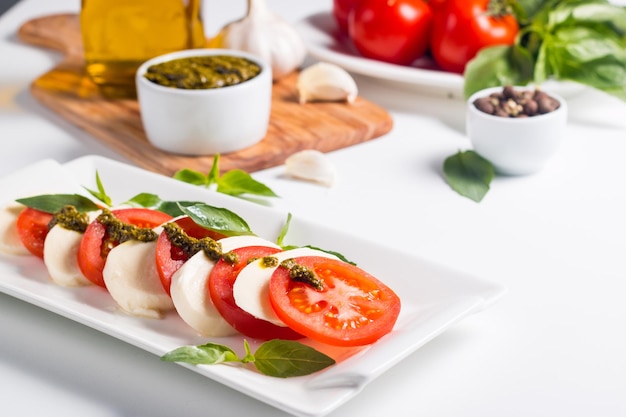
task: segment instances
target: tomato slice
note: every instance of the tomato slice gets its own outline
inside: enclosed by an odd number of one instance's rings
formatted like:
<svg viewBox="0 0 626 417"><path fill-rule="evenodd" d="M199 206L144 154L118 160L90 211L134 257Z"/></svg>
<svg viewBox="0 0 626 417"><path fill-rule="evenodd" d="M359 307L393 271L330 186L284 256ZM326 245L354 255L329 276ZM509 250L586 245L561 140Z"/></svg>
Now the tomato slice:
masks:
<svg viewBox="0 0 626 417"><path fill-rule="evenodd" d="M392 330L400 311L401 303L399 297L388 287L376 278L360 268L342 261L323 257L310 256L295 258L296 263L312 270L323 282L323 288L317 291L312 285L294 280L290 276L289 269L280 266L272 276L270 282L270 299L276 315L286 324L298 332L310 338L327 344L341 346L359 346L373 343Z"/></svg>
<svg viewBox="0 0 626 417"><path fill-rule="evenodd" d="M159 277L166 292L170 294L171 279L174 273L188 260L189 256L180 248L172 244L166 233L161 233L157 241L156 254L156 264ZM186 216L173 221L180 226L185 233L191 237L199 239L207 237L218 240L227 236L215 231L209 230L197 224L190 217Z"/></svg>
<svg viewBox="0 0 626 417"><path fill-rule="evenodd" d="M81 241L78 251L78 264L81 271L86 278L95 284L106 288L102 273L108 253L111 249L120 243L115 241L110 241L105 225L94 219L88 226ZM144 228L154 228L172 219L172 216L152 209L144 208L127 208L123 209L112 210L112 214L122 222Z"/></svg>
<svg viewBox="0 0 626 417"><path fill-rule="evenodd" d="M231 252L236 253L238 260L234 265L222 259L218 260L209 277L209 294L216 308L227 322L238 331L244 335L252 338L264 340L278 339L295 340L304 337L288 327L278 326L265 320L259 319L238 307L235 302L233 292L233 286L239 272L253 259L271 255L280 251L280 249L264 246L251 246L235 249Z"/></svg>
<svg viewBox="0 0 626 417"><path fill-rule="evenodd" d="M53 218L53 214L38 210L30 207L25 207L18 216L16 222L17 233L22 243L31 254L43 259L44 242L49 230L48 225Z"/></svg>

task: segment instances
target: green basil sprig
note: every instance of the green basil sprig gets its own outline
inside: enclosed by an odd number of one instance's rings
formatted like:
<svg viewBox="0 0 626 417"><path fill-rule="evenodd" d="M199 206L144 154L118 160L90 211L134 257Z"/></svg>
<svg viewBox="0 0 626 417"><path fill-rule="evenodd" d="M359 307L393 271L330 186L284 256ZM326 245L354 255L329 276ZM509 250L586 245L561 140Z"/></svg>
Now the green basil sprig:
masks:
<svg viewBox="0 0 626 417"><path fill-rule="evenodd" d="M444 177L452 189L461 195L466 197L476 202L480 202L489 190L491 182L495 175L495 171L493 165L487 160L472 150L462 152L460 151L454 155L447 158L443 163Z"/></svg>
<svg viewBox="0 0 626 417"><path fill-rule="evenodd" d="M212 167L208 174L189 169L181 169L174 174L173 178L188 183L209 188L215 185L216 191L225 194L235 196L241 196L247 194L266 197L278 197L278 195L266 185L254 179L251 175L240 169L234 169L226 172L220 176L219 165L219 154L215 154Z"/></svg>
<svg viewBox="0 0 626 417"><path fill-rule="evenodd" d="M169 201L163 200L157 195L149 193L141 193L130 199L127 203L136 206L154 209L167 213L174 217L183 215L187 215L197 224L203 228L221 233L228 236L245 235L254 235L246 221L237 214L232 211L225 208L215 207L202 202L194 201Z"/></svg>
<svg viewBox="0 0 626 417"><path fill-rule="evenodd" d="M180 206L183 205L191 205L199 202L171 201L162 200L158 195L150 193L141 193L136 195L125 203L129 205L157 210L168 214L175 218L184 214Z"/></svg>
<svg viewBox="0 0 626 417"><path fill-rule="evenodd" d="M573 81L599 90L626 101L626 7L611 4L606 0L519 0L515 11L521 29L513 47L501 46L485 48L467 65L464 74L464 93L466 97L483 88L506 85L525 85L532 83L539 85L547 80Z"/></svg>
<svg viewBox="0 0 626 417"><path fill-rule="evenodd" d="M298 342L275 339L264 343L253 354L247 341L244 339L245 355L242 359L230 348L224 345L210 343L194 346L185 346L172 350L161 357L162 360L172 362L182 362L196 365L201 364L211 365L232 362L236 362L245 364L252 363L262 373L269 376L283 378L308 375L335 364L335 360L328 356L308 346Z"/></svg>
<svg viewBox="0 0 626 417"><path fill-rule="evenodd" d="M77 194L47 194L17 199L16 201L28 207L36 209L45 212L54 214L59 211L64 207L68 205L74 206L79 212L86 212L98 210L99 208L96 203L84 196Z"/></svg>
<svg viewBox="0 0 626 417"><path fill-rule="evenodd" d="M190 205L189 206L179 205L182 212L190 217L197 224L205 228L223 233L228 236L247 235L253 235L253 233L245 220L235 213L227 209L212 206L202 203Z"/></svg>
<svg viewBox="0 0 626 417"><path fill-rule="evenodd" d="M99 173L96 169L96 180L97 190L92 190L85 187L85 188L91 195L99 200L109 207L111 207L113 204L112 200L105 190L99 175Z"/></svg>
<svg viewBox="0 0 626 417"><path fill-rule="evenodd" d="M276 242L283 250L287 250L297 248L303 246L292 245L288 245L284 244L284 239L286 236L290 226L292 218L292 214L288 213L287 219L280 231ZM304 247L328 253L335 256L339 259L349 264L356 265L356 263L348 259L342 254L338 252L324 249L310 245L305 245Z"/></svg>

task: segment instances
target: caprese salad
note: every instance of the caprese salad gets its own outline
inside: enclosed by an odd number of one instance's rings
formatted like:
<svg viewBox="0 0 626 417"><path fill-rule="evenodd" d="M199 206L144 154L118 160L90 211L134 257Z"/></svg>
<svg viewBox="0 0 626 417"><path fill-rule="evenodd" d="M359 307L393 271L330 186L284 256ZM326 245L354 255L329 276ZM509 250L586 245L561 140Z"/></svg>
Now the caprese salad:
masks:
<svg viewBox="0 0 626 417"><path fill-rule="evenodd" d="M309 339L334 346L361 346L373 343L391 331L400 312L401 301L394 291L378 279L335 253L311 247L287 247L255 235L238 215L226 209L214 207L201 202L161 202L153 207L129 205L114 207L77 194L54 194L23 198L3 208L0 214L0 250L13 255L30 254L43 260L52 282L64 286L96 285L109 293L120 309L129 314L143 317L158 318L173 311L198 334L212 338L238 334L261 341Z"/></svg>

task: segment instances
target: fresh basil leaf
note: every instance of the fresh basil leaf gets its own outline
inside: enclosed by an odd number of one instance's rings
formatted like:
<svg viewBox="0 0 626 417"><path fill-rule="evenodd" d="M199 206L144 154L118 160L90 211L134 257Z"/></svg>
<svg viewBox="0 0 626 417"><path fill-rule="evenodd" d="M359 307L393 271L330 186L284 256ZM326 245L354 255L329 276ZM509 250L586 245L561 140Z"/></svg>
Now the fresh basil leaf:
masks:
<svg viewBox="0 0 626 417"><path fill-rule="evenodd" d="M180 362L196 365L210 365L228 362L253 363L260 372L269 376L284 378L311 374L334 364L334 360L328 356L310 347L294 341L276 340L263 343L253 355L248 342L244 339L245 353L245 358L239 358L235 352L227 346L211 343L195 346L184 346L173 350L161 356L161 361Z"/></svg>
<svg viewBox="0 0 626 417"><path fill-rule="evenodd" d="M211 169L208 174L207 177L207 186L218 183L220 175L219 164L219 158L221 157L217 153L214 157L213 163Z"/></svg>
<svg viewBox="0 0 626 417"><path fill-rule="evenodd" d="M520 0L511 2L514 8L515 14L519 21L526 22L534 16L542 7L546 2L545 0Z"/></svg>
<svg viewBox="0 0 626 417"><path fill-rule="evenodd" d="M626 8L604 0L520 0L513 8L521 27L515 43L514 54L507 56L488 48L480 52L466 68L464 92L466 96L482 88L499 85L523 85L533 81L537 86L548 80L573 81L604 92L626 101ZM528 67L532 69L529 74Z"/></svg>
<svg viewBox="0 0 626 417"><path fill-rule="evenodd" d="M254 363L256 358L255 357L251 350L250 346L247 340L244 339L244 344L245 354L243 358L241 360L242 363Z"/></svg>
<svg viewBox="0 0 626 417"><path fill-rule="evenodd" d="M476 92L486 88L507 85L525 85L532 81L533 77L533 61L532 57L527 50L517 46L493 46L481 50L466 66L464 74L464 95L467 98Z"/></svg>
<svg viewBox="0 0 626 417"><path fill-rule="evenodd" d="M149 193L140 193L126 202L132 205L147 208L155 208L159 206L163 203L159 196Z"/></svg>
<svg viewBox="0 0 626 417"><path fill-rule="evenodd" d="M113 204L111 199L106 193L100 178L98 171L96 169L96 180L97 190L92 190L85 187L85 190L89 192L91 195L108 206L112 206Z"/></svg>
<svg viewBox="0 0 626 417"><path fill-rule="evenodd" d="M561 24L569 27L574 26L600 24L613 32L616 30L622 34L626 33L626 9L609 3L605 0L580 0L566 2L562 1L554 8L547 9L547 21L549 29L552 30Z"/></svg>
<svg viewBox="0 0 626 417"><path fill-rule="evenodd" d="M282 247L284 239L289 229L290 223L291 223L292 215L291 213L288 213L285 223L281 229L277 238L277 244Z"/></svg>
<svg viewBox="0 0 626 417"><path fill-rule="evenodd" d="M185 346L172 350L161 357L161 360L171 362L182 362L192 364L208 364L206 365L218 364L226 362L235 362L239 361L237 354L231 349L223 345L211 343L195 346Z"/></svg>
<svg viewBox="0 0 626 417"><path fill-rule="evenodd" d="M338 252L330 250L320 248L315 246L309 245L307 245L303 246L312 249L321 251L335 256L344 262L354 265L356 265L356 263L348 259L342 254Z"/></svg>
<svg viewBox="0 0 626 417"><path fill-rule="evenodd" d="M277 239L277 244L284 250L294 249L302 246L290 245L283 245L284 238L287 234L292 217L291 213L288 213L287 219L281 230ZM337 252L323 249L310 245L306 245L306 247L328 253L333 255L345 262L355 265L357 264L351 261L350 261L343 255Z"/></svg>
<svg viewBox="0 0 626 417"><path fill-rule="evenodd" d="M262 373L269 376L284 378L290 377L307 375L321 370L336 363L334 360L328 356L310 347L295 341L276 340L272 340L262 344L255 352L255 367Z"/></svg>
<svg viewBox="0 0 626 417"><path fill-rule="evenodd" d="M181 169L174 174L173 178L183 182L188 183L193 185L204 186L208 187L209 183L206 175L205 175L200 172L194 170L188 169Z"/></svg>
<svg viewBox="0 0 626 417"><path fill-rule="evenodd" d="M211 169L207 175L197 171L189 169L182 169L176 172L173 177L178 180L195 185L204 186L208 188L216 184L216 191L225 194L235 196L240 196L245 194L268 197L278 197L276 193L264 184L257 181L249 174L242 170L234 169L226 172L220 177L219 162L220 154L215 154Z"/></svg>
<svg viewBox="0 0 626 417"><path fill-rule="evenodd" d="M491 182L495 175L493 165L487 160L472 150L462 152L460 151L456 154L447 158L444 162L443 170L445 179L452 189L461 195L466 197L476 202L480 202L489 190Z"/></svg>
<svg viewBox="0 0 626 417"><path fill-rule="evenodd" d="M125 203L137 207L149 208L160 211L170 215L173 217L177 217L184 214L180 207L182 205L191 205L199 203L197 202L167 201L163 200L157 195L149 193L140 193L129 200Z"/></svg>
<svg viewBox="0 0 626 417"><path fill-rule="evenodd" d="M215 207L202 203L198 203L187 206L178 204L183 213L189 216L199 225L207 229L220 232L228 236L245 235L254 235L245 220L235 213L227 209Z"/></svg>
<svg viewBox="0 0 626 417"><path fill-rule="evenodd" d="M568 80L583 84L607 93L626 101L626 40L616 38L603 27L598 28L578 26L561 28L548 40L544 41L535 72L535 78L540 79L552 77L562 80Z"/></svg>
<svg viewBox="0 0 626 417"><path fill-rule="evenodd" d="M226 194L236 196L244 194L249 194L270 197L277 197L277 195L267 186L253 179L249 174L242 170L237 169L231 170L223 174L218 181L217 191Z"/></svg>
<svg viewBox="0 0 626 417"><path fill-rule="evenodd" d="M30 197L17 199L16 201L28 207L49 213L55 213L62 209L65 206L70 205L75 207L80 212L85 212L94 211L99 209L98 205L88 198L78 194L49 194L47 195L41 195Z"/></svg>

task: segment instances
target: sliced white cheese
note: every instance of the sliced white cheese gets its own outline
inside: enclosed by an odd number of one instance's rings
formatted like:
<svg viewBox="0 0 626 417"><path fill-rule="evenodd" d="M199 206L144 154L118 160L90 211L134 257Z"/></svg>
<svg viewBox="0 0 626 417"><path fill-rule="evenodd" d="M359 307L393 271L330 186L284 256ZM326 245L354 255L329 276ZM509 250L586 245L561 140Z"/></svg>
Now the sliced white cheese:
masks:
<svg viewBox="0 0 626 417"><path fill-rule="evenodd" d="M270 302L269 289L269 282L273 273L278 267L270 267L262 265L262 259L258 259L249 264L241 270L234 284L233 295L237 306L257 318L268 321L279 326L286 326L275 314ZM336 259L336 256L323 251L303 247L277 253L272 256L277 258L279 263L287 259L304 256L321 256Z"/></svg>
<svg viewBox="0 0 626 417"><path fill-rule="evenodd" d="M67 229L59 225L55 225L48 233L44 242L44 262L51 280L59 285L63 286L72 287L83 286L93 284L84 275L79 268L77 259L78 249L83 236L83 233ZM88 213L91 222L96 218L100 211L96 211Z"/></svg>
<svg viewBox="0 0 626 417"><path fill-rule="evenodd" d="M16 203L10 203L0 209L0 251L12 255L28 255L30 253L22 243L17 232L16 222L19 215L24 208L23 205Z"/></svg>
<svg viewBox="0 0 626 417"><path fill-rule="evenodd" d="M92 282L85 278L78 265L77 259L77 255L83 233L72 230L66 229L56 224L47 234L44 244L44 262L51 280L57 284L62 286L73 287L89 285Z"/></svg>
<svg viewBox="0 0 626 417"><path fill-rule="evenodd" d="M104 282L109 292L120 308L130 314L140 316L152 318L159 318L174 308L171 298L164 290L157 271L155 259L156 253L156 242L144 242L129 240L113 248L108 254L103 273Z"/></svg>
<svg viewBox="0 0 626 417"><path fill-rule="evenodd" d="M192 328L202 336L213 337L220 337L232 335L238 333L222 317L213 304L208 294L207 279L214 266L215 262L207 257L203 252L198 252L183 264L172 277L170 289L170 293L176 310L182 319Z"/></svg>
<svg viewBox="0 0 626 417"><path fill-rule="evenodd" d="M209 337L221 337L237 333L222 317L213 304L207 287L208 277L214 266L215 262L207 257L203 252L199 252L186 261L172 277L170 289L170 294L176 310L180 316L187 324L201 335ZM223 254L241 247L252 246L264 246L279 247L273 243L255 236L235 236L219 240Z"/></svg>

